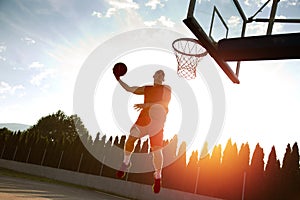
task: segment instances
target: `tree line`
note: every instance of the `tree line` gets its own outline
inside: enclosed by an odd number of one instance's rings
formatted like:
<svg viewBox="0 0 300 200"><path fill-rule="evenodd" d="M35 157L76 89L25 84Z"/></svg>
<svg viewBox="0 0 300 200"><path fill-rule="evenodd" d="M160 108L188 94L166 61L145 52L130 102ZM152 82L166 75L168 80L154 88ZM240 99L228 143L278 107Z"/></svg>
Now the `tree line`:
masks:
<svg viewBox="0 0 300 200"><path fill-rule="evenodd" d="M277 158L275 146L273 146L268 157L267 163L264 163L264 150L258 143L251 156L248 143L240 145L240 148L229 139L224 149L219 145L215 146L212 153L200 158L199 151L194 151L191 156L187 159L185 142L178 144L177 135L169 141L164 141L164 146L169 144L168 156L176 158L175 162L164 168L163 173L163 187L183 191L226 199L300 199L300 182L299 151L297 141L293 145L287 144L286 151L282 163ZM115 174L116 170L103 164L102 160L107 152L116 146L122 149L126 140L126 136L116 137L107 137L98 133L94 140L92 138L79 117L75 115L68 116L60 110L57 112L41 118L36 124L24 131L11 131L6 128L0 129L0 158L5 159L57 168L113 178L115 178ZM148 173L130 173L123 180L152 185L153 184L153 172ZM149 153L148 141L139 141L134 152ZM103 155L101 159L94 157L91 152Z"/></svg>

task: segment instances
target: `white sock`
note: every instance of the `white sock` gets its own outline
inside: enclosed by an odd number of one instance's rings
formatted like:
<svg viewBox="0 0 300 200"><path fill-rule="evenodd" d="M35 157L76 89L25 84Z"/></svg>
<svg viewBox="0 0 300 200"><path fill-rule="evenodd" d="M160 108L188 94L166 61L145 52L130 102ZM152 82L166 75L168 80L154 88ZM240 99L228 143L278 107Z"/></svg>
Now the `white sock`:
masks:
<svg viewBox="0 0 300 200"><path fill-rule="evenodd" d="M124 155L124 159L123 161L127 166L129 164L131 155Z"/></svg>
<svg viewBox="0 0 300 200"><path fill-rule="evenodd" d="M154 174L155 179L161 179L162 177L162 170L160 169L158 170L156 170Z"/></svg>

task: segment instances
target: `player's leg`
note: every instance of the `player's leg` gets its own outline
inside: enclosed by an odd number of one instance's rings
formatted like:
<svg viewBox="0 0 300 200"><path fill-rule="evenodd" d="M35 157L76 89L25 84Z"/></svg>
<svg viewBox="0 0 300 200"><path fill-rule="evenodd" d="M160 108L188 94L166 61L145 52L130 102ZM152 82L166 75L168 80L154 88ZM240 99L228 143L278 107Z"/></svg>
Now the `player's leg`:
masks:
<svg viewBox="0 0 300 200"><path fill-rule="evenodd" d="M130 133L130 134L125 144L124 149L124 158L122 164L120 168L117 172L116 176L119 178L123 178L130 167L131 165L130 161L132 153L133 153L135 147L135 143L138 138L138 137L140 134L140 132L139 128L135 125L131 128Z"/></svg>
<svg viewBox="0 0 300 200"><path fill-rule="evenodd" d="M162 175L163 159L162 147L163 145L163 129L156 134L155 135L150 137L151 150L153 158L153 166L155 170L154 174L154 178L153 191L156 193L160 193Z"/></svg>
<svg viewBox="0 0 300 200"><path fill-rule="evenodd" d="M123 162L127 165L129 164L131 157L131 156L133 152L135 147L135 143L138 138L134 136L130 135L129 136L125 144L124 149L124 158Z"/></svg>
<svg viewBox="0 0 300 200"><path fill-rule="evenodd" d="M158 148L158 146L156 147L152 147L151 150L152 148L153 162L153 166L155 170L154 174L154 178L157 179L161 179L162 175L163 159L163 155L162 150L160 146Z"/></svg>

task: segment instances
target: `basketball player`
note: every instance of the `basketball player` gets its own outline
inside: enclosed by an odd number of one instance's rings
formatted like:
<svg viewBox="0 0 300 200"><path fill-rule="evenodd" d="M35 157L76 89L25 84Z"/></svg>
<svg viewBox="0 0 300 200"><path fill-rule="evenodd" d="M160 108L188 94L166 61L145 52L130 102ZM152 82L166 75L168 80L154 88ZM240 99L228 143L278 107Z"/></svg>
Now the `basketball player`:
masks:
<svg viewBox="0 0 300 200"><path fill-rule="evenodd" d="M171 89L168 85L163 85L165 74L163 70L159 70L154 73L153 78L154 80L153 85L148 85L139 87L133 86L132 87L123 82L117 74L114 75L118 81L123 88L127 91L137 95L144 95L144 103L140 104L135 104L134 107L137 111L140 111L138 118L131 128L129 136L125 144L124 151L124 159L122 164L119 170L116 174L118 178L123 178L131 165L130 160L132 154L134 150L134 145L135 141L144 136L149 134L150 142L150 146L153 157L153 165L155 170L154 175L154 183L152 188L155 193L159 193L160 191L162 174L163 158L162 150L163 142L163 133L164 125L168 111L168 106L171 96Z"/></svg>

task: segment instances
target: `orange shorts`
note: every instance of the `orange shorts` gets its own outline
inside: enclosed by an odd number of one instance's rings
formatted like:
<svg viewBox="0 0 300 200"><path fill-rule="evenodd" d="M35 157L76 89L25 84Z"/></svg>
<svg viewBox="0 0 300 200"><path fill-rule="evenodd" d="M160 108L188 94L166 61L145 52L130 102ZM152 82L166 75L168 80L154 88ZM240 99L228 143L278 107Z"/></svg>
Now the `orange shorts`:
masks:
<svg viewBox="0 0 300 200"><path fill-rule="evenodd" d="M151 148L152 147L162 147L163 145L163 137L164 125L166 118L166 109L159 105L154 105L148 110L143 110L140 114L137 120L133 126L132 128L136 128L138 131L137 135L131 135L138 138L140 138L149 135Z"/></svg>
<svg viewBox="0 0 300 200"><path fill-rule="evenodd" d="M139 135L132 135L132 136L137 138L141 138L147 135L149 135L150 143L150 147L162 147L163 145L163 128L158 131L154 133L149 133L148 130L147 126L139 126L138 124L134 124L132 128L136 128L139 132Z"/></svg>

